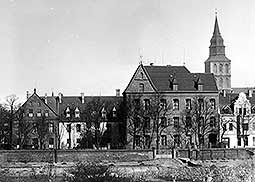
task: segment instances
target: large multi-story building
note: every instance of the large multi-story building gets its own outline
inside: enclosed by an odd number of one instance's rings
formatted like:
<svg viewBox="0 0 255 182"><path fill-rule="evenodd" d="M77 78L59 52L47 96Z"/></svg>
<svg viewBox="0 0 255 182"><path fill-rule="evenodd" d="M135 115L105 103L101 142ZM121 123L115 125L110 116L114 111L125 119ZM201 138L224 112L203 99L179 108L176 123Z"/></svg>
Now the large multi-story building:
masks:
<svg viewBox="0 0 255 182"><path fill-rule="evenodd" d="M189 120L192 122L197 119L194 115L187 116L184 111L191 110L197 106L192 105L196 99L200 99L200 104L206 107L206 103L210 103L211 107L214 111L210 113L210 118L205 118L205 115L201 114L201 115L205 120L217 123L218 91L214 77L212 73L191 73L185 66L155 66L153 65L145 66L141 63L136 70L123 94L124 94L125 103L131 107L131 113L127 113L127 143L128 148L148 148L152 147L165 148L169 148L174 146L187 147L186 145L195 145L197 138L191 134L181 132L179 128L186 128L181 126ZM207 127L206 125L207 135L203 136L204 144L207 146L213 146L217 144L218 131L217 126L211 123ZM198 131L194 132L192 133L199 135ZM132 110L132 105L134 106L134 110ZM136 107L140 105L140 109Z"/></svg>
<svg viewBox="0 0 255 182"><path fill-rule="evenodd" d="M57 97L53 95L40 97L36 93L36 89L31 96L28 96L27 100L18 111L16 115L16 121L13 129L15 134L14 136L15 144L23 148L39 148L43 149L54 148L84 148L101 147L116 148L123 147L123 139L120 134L121 130L124 130L123 119L124 117L121 111L123 107L122 99L117 88L116 96L84 96L83 92L80 96L64 96L60 93Z"/></svg>

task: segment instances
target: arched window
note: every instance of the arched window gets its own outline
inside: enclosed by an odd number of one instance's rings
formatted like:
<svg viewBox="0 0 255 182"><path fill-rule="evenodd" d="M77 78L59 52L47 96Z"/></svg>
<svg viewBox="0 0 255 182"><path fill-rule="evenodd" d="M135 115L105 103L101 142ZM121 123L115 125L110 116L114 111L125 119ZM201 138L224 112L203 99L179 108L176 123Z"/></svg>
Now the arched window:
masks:
<svg viewBox="0 0 255 182"><path fill-rule="evenodd" d="M228 75L229 71L229 65L227 64L225 64L225 73L227 73Z"/></svg>
<svg viewBox="0 0 255 182"><path fill-rule="evenodd" d="M144 75L142 71L140 74L141 75L141 79L144 79Z"/></svg>
<svg viewBox="0 0 255 182"><path fill-rule="evenodd" d="M223 64L220 64L219 67L219 72L222 73L223 71Z"/></svg>
<svg viewBox="0 0 255 182"><path fill-rule="evenodd" d="M220 78L219 81L219 87L222 88L223 88L223 78Z"/></svg>
<svg viewBox="0 0 255 182"><path fill-rule="evenodd" d="M214 64L213 67L213 73L217 73L217 64Z"/></svg>
<svg viewBox="0 0 255 182"><path fill-rule="evenodd" d="M230 88L230 82L229 78L226 78L226 87L229 88Z"/></svg>

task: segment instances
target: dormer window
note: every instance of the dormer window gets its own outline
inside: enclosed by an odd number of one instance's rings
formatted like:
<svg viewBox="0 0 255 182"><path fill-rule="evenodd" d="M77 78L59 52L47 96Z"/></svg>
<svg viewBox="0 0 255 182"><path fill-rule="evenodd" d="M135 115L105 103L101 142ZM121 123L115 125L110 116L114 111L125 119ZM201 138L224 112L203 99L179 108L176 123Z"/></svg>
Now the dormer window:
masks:
<svg viewBox="0 0 255 182"><path fill-rule="evenodd" d="M199 91L203 91L203 84L198 84L198 89Z"/></svg>
<svg viewBox="0 0 255 182"><path fill-rule="evenodd" d="M80 116L80 112L78 108L79 107L76 107L75 112L75 118L79 118Z"/></svg>
<svg viewBox="0 0 255 182"><path fill-rule="evenodd" d="M66 118L70 118L70 110L68 106L66 109Z"/></svg>
<svg viewBox="0 0 255 182"><path fill-rule="evenodd" d="M105 109L104 106L101 112L102 116L102 118L106 119L106 114L107 114Z"/></svg>
<svg viewBox="0 0 255 182"><path fill-rule="evenodd" d="M113 113L113 117L117 117L117 115L116 108L114 106L112 112Z"/></svg>

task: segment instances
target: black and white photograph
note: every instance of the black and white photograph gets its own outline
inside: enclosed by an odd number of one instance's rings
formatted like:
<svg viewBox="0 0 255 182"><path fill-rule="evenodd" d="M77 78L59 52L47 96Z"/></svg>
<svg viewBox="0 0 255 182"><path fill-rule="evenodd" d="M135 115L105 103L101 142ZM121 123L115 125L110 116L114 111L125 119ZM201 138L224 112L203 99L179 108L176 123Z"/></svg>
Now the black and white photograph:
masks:
<svg viewBox="0 0 255 182"><path fill-rule="evenodd" d="M255 182L255 56L254 52L255 32L255 0L79 0L0 0L0 182Z"/></svg>

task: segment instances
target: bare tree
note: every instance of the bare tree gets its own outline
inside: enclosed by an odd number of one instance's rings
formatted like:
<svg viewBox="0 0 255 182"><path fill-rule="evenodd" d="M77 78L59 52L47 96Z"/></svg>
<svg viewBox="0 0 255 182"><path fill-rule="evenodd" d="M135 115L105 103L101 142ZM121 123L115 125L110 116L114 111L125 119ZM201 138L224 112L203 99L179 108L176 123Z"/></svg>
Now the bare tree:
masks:
<svg viewBox="0 0 255 182"><path fill-rule="evenodd" d="M44 115L43 115L40 117L36 118L35 123L36 127L36 131L37 137L38 135L40 149L44 149L45 148L44 146L45 142L47 139L47 137L49 133L48 123Z"/></svg>
<svg viewBox="0 0 255 182"><path fill-rule="evenodd" d="M8 120L10 130L9 131L10 137L9 141L10 139L10 145L12 145L13 141L12 143L12 139L13 133L12 133L14 118L15 120L15 113L21 105L22 104L18 103L18 99L20 99L14 94L7 96L4 104L4 107L9 111Z"/></svg>
<svg viewBox="0 0 255 182"><path fill-rule="evenodd" d="M194 97L192 103L191 108L185 110L183 116L184 116L182 120L183 124L179 127L181 127L180 132L188 134L194 137L194 144L197 148L204 147L205 145L205 137L212 132L217 132L218 127L216 122L217 116L215 101L210 101L204 97L200 96L196 97Z"/></svg>
<svg viewBox="0 0 255 182"><path fill-rule="evenodd" d="M158 93L154 93L146 96L139 94L133 95L126 98L126 108L127 114L126 112L127 122L127 135L129 135L127 143L131 142L134 150L139 143L142 148L151 148L151 144L156 137L156 150L159 151L160 138L162 133L170 126L166 119L166 115L170 113L170 105L167 105L167 102L163 94ZM138 137L137 136L141 136L142 138Z"/></svg>
<svg viewBox="0 0 255 182"><path fill-rule="evenodd" d="M29 138L30 135L33 130L33 125L32 123L25 120L24 118L25 114L24 109L20 108L22 109L19 109L15 116L16 116L15 118L16 124L15 128L17 128L17 142L16 142L19 146L20 149L23 149L24 147L24 146Z"/></svg>
<svg viewBox="0 0 255 182"><path fill-rule="evenodd" d="M85 121L81 135L82 137L81 142L82 148L91 148L93 144L94 144L97 149L101 147L101 145L105 131L106 131L107 117L107 113L106 109L108 105L108 103L103 102L99 96L98 98L94 98L86 104L86 108L81 112L81 121Z"/></svg>

